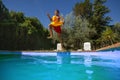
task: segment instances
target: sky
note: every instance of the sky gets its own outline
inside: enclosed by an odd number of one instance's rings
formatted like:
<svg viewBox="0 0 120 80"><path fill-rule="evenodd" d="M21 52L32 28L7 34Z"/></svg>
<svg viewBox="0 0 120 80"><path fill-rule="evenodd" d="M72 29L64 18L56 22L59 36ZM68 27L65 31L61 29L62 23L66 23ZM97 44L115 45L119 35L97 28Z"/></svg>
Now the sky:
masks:
<svg viewBox="0 0 120 80"><path fill-rule="evenodd" d="M4 5L11 11L23 12L26 15L24 16L33 17L37 17L43 25L45 27L47 27L50 22L47 16L46 15L48 12L51 16L52 17L54 13L54 10L58 9L63 16L64 17L71 12L75 4L76 3L81 1L85 1L83 0L2 0ZM112 20L110 24L114 24L115 23L120 22L120 0L106 0L108 1L104 4L110 9L110 13L106 14L112 18Z"/></svg>

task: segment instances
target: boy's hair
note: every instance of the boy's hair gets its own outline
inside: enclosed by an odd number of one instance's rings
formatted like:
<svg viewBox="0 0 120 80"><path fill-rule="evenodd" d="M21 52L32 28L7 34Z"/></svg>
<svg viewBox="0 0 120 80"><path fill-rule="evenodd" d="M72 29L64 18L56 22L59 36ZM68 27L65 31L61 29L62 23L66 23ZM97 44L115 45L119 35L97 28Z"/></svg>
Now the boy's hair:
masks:
<svg viewBox="0 0 120 80"><path fill-rule="evenodd" d="M57 13L60 13L58 9L56 9Z"/></svg>

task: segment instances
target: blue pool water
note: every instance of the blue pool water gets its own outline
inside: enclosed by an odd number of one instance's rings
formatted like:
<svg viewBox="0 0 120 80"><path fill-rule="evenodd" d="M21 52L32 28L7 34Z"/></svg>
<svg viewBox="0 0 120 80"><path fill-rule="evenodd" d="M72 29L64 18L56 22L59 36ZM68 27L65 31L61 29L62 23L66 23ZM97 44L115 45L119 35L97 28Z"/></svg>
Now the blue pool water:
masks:
<svg viewBox="0 0 120 80"><path fill-rule="evenodd" d="M68 52L48 53L32 52L24 52L24 55L0 55L0 80L120 80L120 51L116 51L114 52L70 52L72 53ZM32 54L37 54L37 56L35 55L29 55L29 53Z"/></svg>

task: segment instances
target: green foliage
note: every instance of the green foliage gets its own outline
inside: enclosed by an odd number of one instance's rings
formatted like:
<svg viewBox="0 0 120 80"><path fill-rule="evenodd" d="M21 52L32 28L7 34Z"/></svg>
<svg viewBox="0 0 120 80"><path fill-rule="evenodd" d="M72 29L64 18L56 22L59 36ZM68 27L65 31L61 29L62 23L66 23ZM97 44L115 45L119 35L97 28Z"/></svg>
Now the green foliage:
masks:
<svg viewBox="0 0 120 80"><path fill-rule="evenodd" d="M43 26L37 18L33 17L34 18L23 16L25 15L21 12L17 12L11 11L10 13L1 1L0 2L0 9L2 14L0 16L0 50L38 50L49 49L53 49L55 45L52 41L53 40L49 40L46 38L48 34L48 30L43 27Z"/></svg>
<svg viewBox="0 0 120 80"><path fill-rule="evenodd" d="M102 47L113 44L115 41L116 43L117 38L118 38L117 34L113 31L111 27L106 27L106 29L102 32L101 36L97 41L98 44Z"/></svg>
<svg viewBox="0 0 120 80"><path fill-rule="evenodd" d="M91 17L92 13L92 3L91 5L90 0L85 0L84 2L76 3L73 9L75 15L77 16L81 16L81 18L84 18L89 19Z"/></svg>
<svg viewBox="0 0 120 80"><path fill-rule="evenodd" d="M89 24L90 25L88 21L85 19L81 18L81 16L79 16L75 17L74 15L70 13L69 16L67 16L65 21L67 21L67 23L65 23L63 31L63 41L66 48L70 48L75 49L83 48L83 43L87 41L90 41L91 36L92 36L91 32L95 34L96 33L94 29L93 28L89 28ZM72 22L72 25L69 25L69 23L71 23ZM74 16L74 18L72 17L70 16ZM70 21L71 19L72 21Z"/></svg>
<svg viewBox="0 0 120 80"><path fill-rule="evenodd" d="M120 35L120 23L116 23L113 27L114 32L118 34L119 37Z"/></svg>
<svg viewBox="0 0 120 80"><path fill-rule="evenodd" d="M120 42L120 23L116 23L112 28L112 29L114 32L115 34L116 32L117 37L116 42Z"/></svg>
<svg viewBox="0 0 120 80"><path fill-rule="evenodd" d="M68 14L65 19L65 23L63 31L63 38L64 44L66 47L67 48L77 49L82 48L84 42L88 41L92 43L92 48L95 49L105 46L110 45L112 44L120 41L119 37L120 33L120 27L119 23L115 24L115 26L114 27L110 27L109 23L111 20L111 18L109 16L105 15L111 11L103 4L107 1L105 0L94 0L92 4L90 1L91 0L84 0L84 2L76 3L73 9L73 13Z"/></svg>
<svg viewBox="0 0 120 80"><path fill-rule="evenodd" d="M101 35L98 35L102 33L101 32L106 28L104 27L109 25L108 24L111 19L109 16L105 16L107 12L108 13L110 10L103 4L107 1L105 0L94 0L94 5L93 3L94 7L93 14L91 22L92 23L92 27L95 27L98 34L97 36L99 37Z"/></svg>
<svg viewBox="0 0 120 80"><path fill-rule="evenodd" d="M8 10L2 2L1 0L0 1L0 21L3 21L8 19L9 17L9 13L8 15L9 11Z"/></svg>
<svg viewBox="0 0 120 80"><path fill-rule="evenodd" d="M105 0L95 0L92 2L89 1L91 0L84 0L84 2L82 2L76 3L73 9L73 13L68 14L65 19L65 23L63 31L63 38L64 44L66 47L67 48L73 48L77 49L82 48L84 42L88 41L92 43L92 48L95 49L112 44L120 41L119 37L120 33L120 26L118 22L114 27L111 28L109 24L109 23L111 20L111 18L109 16L105 15L111 11L103 4L107 1Z"/></svg>
<svg viewBox="0 0 120 80"><path fill-rule="evenodd" d="M76 3L73 10L76 16L78 16L78 15L82 17L80 18L86 18L89 22L90 23L89 27L91 27L95 28L98 34L93 37L93 39L95 39L99 38L101 33L105 28L106 25L107 27L111 19L109 16L106 16L106 12L107 14L110 10L103 4L107 1L105 0L94 0L93 4L92 2L91 4L90 0L85 0L84 2Z"/></svg>
<svg viewBox="0 0 120 80"><path fill-rule="evenodd" d="M25 18L24 20L25 17L23 13L21 12L16 12L12 11L9 13L11 18L15 21L20 23L24 22Z"/></svg>

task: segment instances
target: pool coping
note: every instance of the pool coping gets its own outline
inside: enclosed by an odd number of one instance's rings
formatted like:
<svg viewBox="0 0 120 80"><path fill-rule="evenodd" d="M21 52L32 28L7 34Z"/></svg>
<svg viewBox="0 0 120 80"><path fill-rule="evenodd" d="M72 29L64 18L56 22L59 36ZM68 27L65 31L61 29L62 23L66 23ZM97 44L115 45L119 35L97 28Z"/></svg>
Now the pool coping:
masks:
<svg viewBox="0 0 120 80"><path fill-rule="evenodd" d="M87 55L85 56L90 55L105 55L103 54L108 55L113 55L114 52L114 56L117 52L117 54L120 53L120 51L112 51L98 52L75 52L73 51L69 52L71 51L59 52L61 51L55 52L47 52L33 51L0 51L0 55L20 55L33 56L57 56L58 54L71 55Z"/></svg>
<svg viewBox="0 0 120 80"><path fill-rule="evenodd" d="M117 43L107 46L101 48L96 50L97 51L103 51L108 49L120 47L120 42L118 43Z"/></svg>

